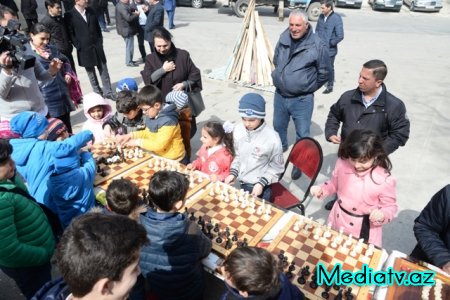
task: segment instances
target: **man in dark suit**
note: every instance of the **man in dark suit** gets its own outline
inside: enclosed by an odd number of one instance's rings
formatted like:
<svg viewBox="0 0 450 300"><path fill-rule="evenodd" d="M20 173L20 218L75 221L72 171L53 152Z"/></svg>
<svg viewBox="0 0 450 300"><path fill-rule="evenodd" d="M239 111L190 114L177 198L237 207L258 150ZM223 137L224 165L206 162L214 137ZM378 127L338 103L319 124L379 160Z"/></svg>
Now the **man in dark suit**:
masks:
<svg viewBox="0 0 450 300"><path fill-rule="evenodd" d="M155 53L154 41L152 32L155 28L160 27L162 27L164 22L164 8L160 1L158 0L151 0L151 4L150 11L148 14L146 24L144 30L144 38L149 42L150 48L152 53Z"/></svg>
<svg viewBox="0 0 450 300"><path fill-rule="evenodd" d="M107 66L107 62L103 47L103 42L102 33L95 13L91 8L87 7L87 0L75 0L75 6L68 12L64 16L70 35L72 43L77 50L78 64L86 69L93 91L115 101L116 97L112 89ZM95 69L97 66L101 78L104 91L100 88Z"/></svg>

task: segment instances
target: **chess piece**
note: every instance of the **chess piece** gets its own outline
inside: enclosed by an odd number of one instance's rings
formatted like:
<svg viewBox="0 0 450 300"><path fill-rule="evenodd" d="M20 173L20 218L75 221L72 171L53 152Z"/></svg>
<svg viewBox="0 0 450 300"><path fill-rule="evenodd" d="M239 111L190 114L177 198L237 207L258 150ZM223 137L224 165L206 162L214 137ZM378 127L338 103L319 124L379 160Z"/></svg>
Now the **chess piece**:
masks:
<svg viewBox="0 0 450 300"><path fill-rule="evenodd" d="M347 300L352 300L353 298L352 292L352 288L350 287L348 287L347 292L346 290L345 295Z"/></svg>
<svg viewBox="0 0 450 300"><path fill-rule="evenodd" d="M340 289L340 285L334 284L333 287L334 290L339 291ZM341 296L342 298L342 295Z"/></svg>
<svg viewBox="0 0 450 300"><path fill-rule="evenodd" d="M221 244L223 241L222 236L221 238L220 232L216 239L216 241L215 239L216 243Z"/></svg>
<svg viewBox="0 0 450 300"><path fill-rule="evenodd" d="M316 281L311 281L309 285L312 289L317 289L318 287L318 285Z"/></svg>
<svg viewBox="0 0 450 300"><path fill-rule="evenodd" d="M192 221L196 221L196 218L193 211L192 213L191 211L191 215L189 219Z"/></svg>
<svg viewBox="0 0 450 300"><path fill-rule="evenodd" d="M229 239L227 239L227 241L225 245L225 249L229 250L230 249L232 248L232 241Z"/></svg>
<svg viewBox="0 0 450 300"><path fill-rule="evenodd" d="M248 247L248 242L247 238L244 238L242 243L242 247Z"/></svg>
<svg viewBox="0 0 450 300"><path fill-rule="evenodd" d="M337 295L336 295L334 299L337 300L342 300L343 299L342 290L339 290Z"/></svg>
<svg viewBox="0 0 450 300"><path fill-rule="evenodd" d="M211 222L208 222L206 225L207 232L206 235L207 236L211 239L213 239L214 236L211 231L213 228L213 226Z"/></svg>
<svg viewBox="0 0 450 300"><path fill-rule="evenodd" d="M366 251L365 256L367 257L371 257L373 254L374 250L374 246L373 244L369 244L368 249Z"/></svg>
<svg viewBox="0 0 450 300"><path fill-rule="evenodd" d="M283 260L285 251L284 250L280 250L280 252L278 256L279 259L282 260Z"/></svg>
<svg viewBox="0 0 450 300"><path fill-rule="evenodd" d="M231 240L234 242L238 241L237 233L234 233Z"/></svg>
<svg viewBox="0 0 450 300"><path fill-rule="evenodd" d="M217 222L214 226L214 227L213 231L217 233L220 232L220 228L218 223Z"/></svg>
<svg viewBox="0 0 450 300"><path fill-rule="evenodd" d="M305 279L304 275L301 275L301 276L297 278L297 282L302 285L304 285L306 283L306 279Z"/></svg>
<svg viewBox="0 0 450 300"><path fill-rule="evenodd" d="M295 263L293 260L289 266L288 270L291 272L295 271Z"/></svg>
<svg viewBox="0 0 450 300"><path fill-rule="evenodd" d="M230 234L230 229L231 228L227 227L226 226L225 235L227 238L229 237L231 233Z"/></svg>
<svg viewBox="0 0 450 300"><path fill-rule="evenodd" d="M285 275L289 280L292 279L293 275L294 274L290 271L287 271L285 274Z"/></svg>
<svg viewBox="0 0 450 300"><path fill-rule="evenodd" d="M310 274L309 265L305 265L307 266L303 267L301 272L302 276L309 276Z"/></svg>
<svg viewBox="0 0 450 300"><path fill-rule="evenodd" d="M330 294L329 293L330 289L331 291L331 286L326 286L324 292L323 291L321 295L323 299L328 299Z"/></svg>
<svg viewBox="0 0 450 300"><path fill-rule="evenodd" d="M202 216L199 216L198 219L197 223L200 225L202 225L204 222Z"/></svg>
<svg viewBox="0 0 450 300"><path fill-rule="evenodd" d="M106 177L107 175L106 171L103 169L102 169L100 173L100 174L102 177Z"/></svg>

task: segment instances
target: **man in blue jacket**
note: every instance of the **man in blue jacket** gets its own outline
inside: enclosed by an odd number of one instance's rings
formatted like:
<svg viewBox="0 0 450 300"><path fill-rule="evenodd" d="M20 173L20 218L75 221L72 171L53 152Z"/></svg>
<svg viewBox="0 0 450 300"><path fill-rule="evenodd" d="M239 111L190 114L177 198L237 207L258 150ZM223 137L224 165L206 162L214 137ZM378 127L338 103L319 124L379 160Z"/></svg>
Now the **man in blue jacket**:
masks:
<svg viewBox="0 0 450 300"><path fill-rule="evenodd" d="M335 58L337 54L337 45L344 39L344 35L343 24L341 16L334 12L333 7L333 0L321 0L321 9L322 13L319 17L316 27L315 33L323 40L328 47L330 58L331 69L330 70L330 74L327 86L323 93L326 94L333 92L333 86L335 78L334 65Z"/></svg>
<svg viewBox="0 0 450 300"><path fill-rule="evenodd" d="M274 60L275 69L272 73L273 83L276 88L274 102L274 115L273 126L279 135L283 146L283 152L288 149L287 131L291 115L294 122L296 130L296 140L310 135L310 130L311 120L314 104L314 92L329 80L330 59L327 47L324 43L318 36L314 34L306 15L302 12L298 10L293 10L289 17L289 27L282 33L275 49ZM298 169L294 168L292 179L298 179L301 174Z"/></svg>

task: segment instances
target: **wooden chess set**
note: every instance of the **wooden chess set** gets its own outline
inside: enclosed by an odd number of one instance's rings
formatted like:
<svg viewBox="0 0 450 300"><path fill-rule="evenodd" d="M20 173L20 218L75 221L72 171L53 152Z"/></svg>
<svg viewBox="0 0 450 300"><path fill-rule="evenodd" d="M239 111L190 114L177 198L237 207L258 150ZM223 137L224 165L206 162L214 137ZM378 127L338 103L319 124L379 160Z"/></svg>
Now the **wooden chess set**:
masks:
<svg viewBox="0 0 450 300"><path fill-rule="evenodd" d="M205 190L186 202L186 212L191 220L197 222L205 234L211 238L213 251L223 257L227 255L235 248L239 246L256 246L273 226L282 216L284 212L261 199L255 198L242 190L238 190L233 187L220 182L208 184Z"/></svg>
<svg viewBox="0 0 450 300"><path fill-rule="evenodd" d="M380 269L382 262L382 250L378 249L372 245L365 244L362 239L358 240L344 234L342 229L338 232L327 226L300 215L292 217L273 242L269 245L268 250L279 257L286 269L286 276L291 279L292 283L298 286L308 299L372 299L373 291L370 286L324 286L318 286L315 267L320 261L330 273L337 262L341 264L343 270L354 272L361 270L364 264L375 270Z"/></svg>
<svg viewBox="0 0 450 300"><path fill-rule="evenodd" d="M149 159L151 156L149 152L145 151L138 147L129 148L120 146L112 142L103 142L105 143L94 144L91 151L96 161L97 169L96 177L94 182L94 186L97 186L142 163Z"/></svg>
<svg viewBox="0 0 450 300"><path fill-rule="evenodd" d="M396 285L396 284L388 287L386 300L420 300L424 299L435 300L450 300L450 278L440 273L436 273L433 279L437 283L433 286ZM394 270L399 271L403 271L409 273L412 271L430 271L435 272L425 266L403 258L397 257L394 263Z"/></svg>

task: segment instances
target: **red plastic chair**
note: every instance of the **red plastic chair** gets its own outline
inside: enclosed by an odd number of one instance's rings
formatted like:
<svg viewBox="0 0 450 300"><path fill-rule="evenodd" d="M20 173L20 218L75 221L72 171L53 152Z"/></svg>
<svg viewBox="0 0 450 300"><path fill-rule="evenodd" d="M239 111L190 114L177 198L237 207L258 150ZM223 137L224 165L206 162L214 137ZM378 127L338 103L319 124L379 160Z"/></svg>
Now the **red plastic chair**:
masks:
<svg viewBox="0 0 450 300"><path fill-rule="evenodd" d="M314 138L306 137L297 141L290 153L286 163L284 172L280 175L279 182L272 184L272 199L274 204L286 209L291 209L297 207L300 209L302 216L305 213L304 202L308 197L310 193L310 189L313 185L320 171L323 161L323 155L321 146ZM281 181L290 163L302 171L302 177L306 176L311 180L301 201L282 185Z"/></svg>

